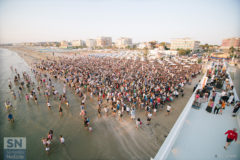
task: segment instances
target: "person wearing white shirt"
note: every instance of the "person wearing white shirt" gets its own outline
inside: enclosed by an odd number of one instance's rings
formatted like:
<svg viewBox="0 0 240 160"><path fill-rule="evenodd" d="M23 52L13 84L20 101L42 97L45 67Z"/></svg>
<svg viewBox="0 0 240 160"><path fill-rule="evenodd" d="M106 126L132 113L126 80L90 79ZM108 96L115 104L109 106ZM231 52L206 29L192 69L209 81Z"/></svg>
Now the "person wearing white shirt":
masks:
<svg viewBox="0 0 240 160"><path fill-rule="evenodd" d="M60 138L60 143L63 144L64 144L65 140L61 134L60 136L59 140Z"/></svg>
<svg viewBox="0 0 240 160"><path fill-rule="evenodd" d="M167 114L168 116L170 112L172 107L169 105L167 107Z"/></svg>

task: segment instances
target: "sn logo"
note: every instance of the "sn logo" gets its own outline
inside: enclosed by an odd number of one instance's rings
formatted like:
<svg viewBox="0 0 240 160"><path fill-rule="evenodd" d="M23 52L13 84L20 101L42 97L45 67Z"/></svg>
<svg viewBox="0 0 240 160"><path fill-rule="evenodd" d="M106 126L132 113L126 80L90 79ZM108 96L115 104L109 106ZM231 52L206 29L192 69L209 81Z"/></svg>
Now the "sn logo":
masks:
<svg viewBox="0 0 240 160"><path fill-rule="evenodd" d="M4 149L26 149L26 137L4 137Z"/></svg>
<svg viewBox="0 0 240 160"><path fill-rule="evenodd" d="M8 139L7 142L7 147L10 148L14 147L17 148L17 146L22 147L22 139L16 140L18 139Z"/></svg>

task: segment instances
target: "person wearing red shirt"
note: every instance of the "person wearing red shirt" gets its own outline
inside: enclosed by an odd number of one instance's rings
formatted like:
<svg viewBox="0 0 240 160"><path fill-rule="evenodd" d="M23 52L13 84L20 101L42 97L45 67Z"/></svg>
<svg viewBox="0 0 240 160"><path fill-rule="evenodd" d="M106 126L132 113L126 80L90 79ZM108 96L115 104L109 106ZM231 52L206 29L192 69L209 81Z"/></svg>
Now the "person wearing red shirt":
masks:
<svg viewBox="0 0 240 160"><path fill-rule="evenodd" d="M225 134L229 135L227 136L226 145L224 147L225 151L229 145L230 145L233 140L237 141L237 139L238 135L236 131L238 130L235 128L232 130L228 130Z"/></svg>

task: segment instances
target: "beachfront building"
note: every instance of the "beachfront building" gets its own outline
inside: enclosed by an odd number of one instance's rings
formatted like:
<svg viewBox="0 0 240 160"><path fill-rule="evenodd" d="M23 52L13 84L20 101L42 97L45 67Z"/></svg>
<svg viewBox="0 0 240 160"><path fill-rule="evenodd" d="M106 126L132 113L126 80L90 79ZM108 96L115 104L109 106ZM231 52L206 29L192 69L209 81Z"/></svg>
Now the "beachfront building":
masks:
<svg viewBox="0 0 240 160"><path fill-rule="evenodd" d="M220 49L225 50L227 50L231 48L232 47L236 49L240 49L240 38L227 38L229 39L224 39L222 42Z"/></svg>
<svg viewBox="0 0 240 160"><path fill-rule="evenodd" d="M86 45L89 49L90 48L94 49L97 45L97 43L95 39L87 39L86 41Z"/></svg>
<svg viewBox="0 0 240 160"><path fill-rule="evenodd" d="M112 47L112 38L110 37L100 37L96 39L97 45L97 47L107 48L108 47Z"/></svg>
<svg viewBox="0 0 240 160"><path fill-rule="evenodd" d="M72 44L67 41L61 41L60 49L61 48L71 48L72 46Z"/></svg>
<svg viewBox="0 0 240 160"><path fill-rule="evenodd" d="M72 43L72 47L84 47L85 45L85 41L81 40L74 40L70 43Z"/></svg>
<svg viewBox="0 0 240 160"><path fill-rule="evenodd" d="M131 38L124 37L120 37L120 38L116 40L116 47L119 48L132 48L133 47L132 40Z"/></svg>
<svg viewBox="0 0 240 160"><path fill-rule="evenodd" d="M189 38L177 38L179 39L175 39L171 40L171 50L184 49L188 49L194 51L192 52L199 50L200 41L193 40Z"/></svg>

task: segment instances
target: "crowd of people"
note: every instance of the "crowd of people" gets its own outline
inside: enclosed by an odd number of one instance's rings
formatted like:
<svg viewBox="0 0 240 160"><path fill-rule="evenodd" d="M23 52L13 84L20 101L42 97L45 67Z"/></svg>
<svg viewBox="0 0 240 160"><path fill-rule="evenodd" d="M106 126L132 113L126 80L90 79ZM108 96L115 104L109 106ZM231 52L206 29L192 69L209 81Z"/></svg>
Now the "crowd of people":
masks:
<svg viewBox="0 0 240 160"><path fill-rule="evenodd" d="M39 63L34 64L30 73L24 72L18 73L17 69L10 68L14 74L13 82L9 79L9 88L14 100L18 99L21 100L25 98L26 103L33 103L37 105L40 98L44 97L47 109L52 110L52 102L58 102L58 107L59 115L63 116L63 105L69 109L70 105L66 92L68 87L77 96L81 98L80 111L84 127L91 132L90 120L87 114L86 100L88 95L91 97L97 97L98 105L96 111L99 118L104 115L107 117L110 115L118 117L119 121L122 121L123 117L129 117L136 122L136 128L142 127L143 122L136 114L136 109L145 110L146 120L146 125L150 125L152 115L156 115L160 108L162 110L167 102L171 102L176 98L184 96L184 85L191 83L192 78L196 77L201 71L201 65L197 64L189 64L190 68L178 63L174 67L166 61L162 63L154 62L149 62L137 60L116 59L104 57L99 58L86 56L77 58L60 58L57 60L43 60ZM14 122L13 114L11 112L12 105L10 100L6 100L5 105L7 110L9 111L8 120ZM62 91L56 89L53 80L60 79L63 83ZM47 153L50 149L51 138L43 138ZM167 103L166 112L168 116L172 107Z"/></svg>
<svg viewBox="0 0 240 160"><path fill-rule="evenodd" d="M53 139L53 130L49 130L47 137L48 138L43 137L41 140L45 148L46 153L49 154L50 150L50 146L51 146ZM59 137L59 142L62 144L66 143L65 142L65 140L63 136L61 134Z"/></svg>
<svg viewBox="0 0 240 160"><path fill-rule="evenodd" d="M227 105L227 107L234 106L236 109L238 105L239 107L239 101L237 100L235 100L234 93L234 87L232 83L230 83L229 78L229 76L226 71L226 67L222 64L219 65L215 64L216 65L213 64L212 68L208 70L208 74L209 84L211 86L206 86L211 89L212 89L212 94L206 110L210 113L211 113L214 108L213 114L221 114ZM219 101L215 103L214 102L218 92L219 96ZM236 110L235 108L235 110L234 113Z"/></svg>
<svg viewBox="0 0 240 160"><path fill-rule="evenodd" d="M234 88L233 84L230 84L228 74L227 74L225 66L222 64L213 64L211 67L207 72L207 77L208 79L204 85L203 88L201 88L196 91L194 107L196 105L200 106L200 104L204 102L208 102L208 104L206 110L207 112L217 114L222 114L222 111L226 108L224 107L233 105L238 106L238 101L235 105L234 92L233 90ZM215 103L217 94L218 94L220 98L218 102L216 102Z"/></svg>
<svg viewBox="0 0 240 160"><path fill-rule="evenodd" d="M113 115L118 115L121 121L124 114L130 115L131 119L135 120L136 116L136 109L145 109L146 113L147 121L150 122L152 114L156 114L159 108L163 108L166 102L170 102L179 95L184 96L184 84L191 83L191 79L201 72L201 65L197 64L191 64L191 67L186 67L182 64L178 64L174 66L170 65L167 61L161 64L157 62L150 63L148 62L136 60L116 59L105 57L87 57L74 58L60 58L57 60L44 60L40 63L36 64L36 70L40 70L42 72L46 71L54 78L63 80L65 85L68 85L78 97L83 97L87 90L90 94L90 96L97 96L98 100L98 106L97 113L100 118L103 110L106 117L111 110ZM81 115L86 116L85 108L81 106ZM104 99L110 105L103 105ZM167 112L171 111L168 106Z"/></svg>

